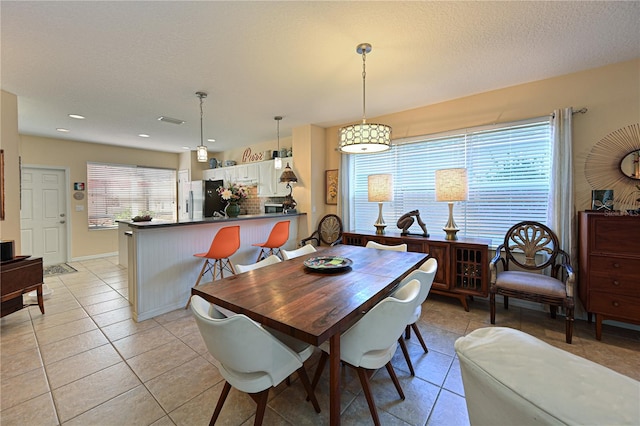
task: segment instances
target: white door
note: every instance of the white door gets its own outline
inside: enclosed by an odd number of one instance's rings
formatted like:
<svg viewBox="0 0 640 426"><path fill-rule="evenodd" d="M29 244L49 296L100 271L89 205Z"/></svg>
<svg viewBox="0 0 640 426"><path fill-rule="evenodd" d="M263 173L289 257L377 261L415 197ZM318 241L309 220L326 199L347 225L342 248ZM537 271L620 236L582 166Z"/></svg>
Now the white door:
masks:
<svg viewBox="0 0 640 426"><path fill-rule="evenodd" d="M67 262L67 239L66 183L64 170L24 167L22 171L21 204L21 240L22 254L37 257L43 257L43 265L53 265Z"/></svg>

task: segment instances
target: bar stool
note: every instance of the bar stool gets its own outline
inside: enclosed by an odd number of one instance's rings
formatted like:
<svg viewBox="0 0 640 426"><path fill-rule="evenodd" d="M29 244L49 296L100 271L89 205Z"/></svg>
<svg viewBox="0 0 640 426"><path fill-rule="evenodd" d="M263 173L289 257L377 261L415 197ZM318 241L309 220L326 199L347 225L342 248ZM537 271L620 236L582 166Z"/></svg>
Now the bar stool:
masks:
<svg viewBox="0 0 640 426"><path fill-rule="evenodd" d="M261 247L261 250L256 261L257 262L269 255L279 255L281 258L280 247L286 243L289 237L289 230L290 220L286 221L281 221L276 223L272 229L270 234L266 242L251 244L254 246Z"/></svg>
<svg viewBox="0 0 640 426"><path fill-rule="evenodd" d="M219 270L220 278L224 278L224 271L225 269L235 275L235 270L233 265L229 259L240 247L240 226L229 226L219 229L212 242L208 252L195 254L193 255L197 257L205 258L204 264L196 282L194 288L198 286L203 276L208 272L212 272L212 280L215 280ZM184 309L188 309L191 298L190 297Z"/></svg>

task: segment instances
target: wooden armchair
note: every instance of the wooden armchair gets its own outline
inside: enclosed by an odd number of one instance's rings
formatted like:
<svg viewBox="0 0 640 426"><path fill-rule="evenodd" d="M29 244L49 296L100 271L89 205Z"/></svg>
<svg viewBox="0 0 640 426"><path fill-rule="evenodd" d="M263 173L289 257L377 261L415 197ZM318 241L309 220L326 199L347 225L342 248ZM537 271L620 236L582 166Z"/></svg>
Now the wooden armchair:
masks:
<svg viewBox="0 0 640 426"><path fill-rule="evenodd" d="M324 244L328 246L333 246L342 242L342 238L343 228L341 219L337 215L329 214L323 217L319 222L317 230L313 232L311 236L301 240L300 245L303 246L310 242L316 246L320 246Z"/></svg>
<svg viewBox="0 0 640 426"><path fill-rule="evenodd" d="M566 322L566 342L571 344L573 331L575 276L567 253L559 248L558 238L548 227L538 222L524 221L512 226L505 236L504 242L496 250L496 254L490 264L490 314L491 324L495 324L495 296L500 293L504 298L504 307L508 310L508 299L512 297L550 305L550 316L555 319L557 306L565 308ZM549 271L549 276L543 273L545 269ZM512 270L512 265L518 267Z"/></svg>

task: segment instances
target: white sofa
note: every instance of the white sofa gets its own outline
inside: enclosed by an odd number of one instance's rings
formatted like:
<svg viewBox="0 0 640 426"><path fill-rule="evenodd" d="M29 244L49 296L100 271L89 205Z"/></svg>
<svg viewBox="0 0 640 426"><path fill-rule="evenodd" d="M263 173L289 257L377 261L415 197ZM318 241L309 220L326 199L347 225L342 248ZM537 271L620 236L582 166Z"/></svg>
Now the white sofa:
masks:
<svg viewBox="0 0 640 426"><path fill-rule="evenodd" d="M532 336L517 330L501 327L489 327L476 330L455 341L455 350L459 358L470 422L473 425L539 425L543 424L592 425L640 425L640 382L595 363L552 346Z"/></svg>

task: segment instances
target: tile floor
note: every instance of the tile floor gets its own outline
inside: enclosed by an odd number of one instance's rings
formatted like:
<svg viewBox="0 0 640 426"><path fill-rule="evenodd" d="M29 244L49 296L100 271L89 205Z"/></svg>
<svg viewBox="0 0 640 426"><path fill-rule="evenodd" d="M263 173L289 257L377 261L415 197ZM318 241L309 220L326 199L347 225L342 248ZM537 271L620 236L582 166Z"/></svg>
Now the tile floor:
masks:
<svg viewBox="0 0 640 426"><path fill-rule="evenodd" d="M179 310L139 323L132 322L127 296L126 270L117 265L117 257L71 263L79 272L48 277L44 280L55 292L45 303L46 315L41 315L37 305L9 315L1 319L1 372L0 425L206 425L209 420L223 384L214 359L208 353L189 310ZM454 340L472 330L490 324L487 300L475 300L467 314L455 300L431 295L425 304L419 326L430 350L425 355L414 337L408 342L417 376L411 377L399 350L393 362L406 396L406 401L399 400L385 370L378 371L372 378L373 391L382 423L386 425L467 425L468 421L459 366L453 347ZM498 325L520 329L552 344L640 380L640 332L605 325L602 343L595 340L593 328L584 321L576 321L574 345L564 344L564 319L551 320L545 313L512 306L508 311L498 310ZM306 401L297 376L291 386L281 385L271 393L265 421L266 425L328 425L328 377L326 371L316 392L323 412L317 415ZM371 418L356 375L347 368L343 370L342 423L346 425L371 425ZM218 424L248 425L253 423L255 405L248 396L232 390ZM313 375L318 353L310 359L306 369Z"/></svg>

